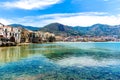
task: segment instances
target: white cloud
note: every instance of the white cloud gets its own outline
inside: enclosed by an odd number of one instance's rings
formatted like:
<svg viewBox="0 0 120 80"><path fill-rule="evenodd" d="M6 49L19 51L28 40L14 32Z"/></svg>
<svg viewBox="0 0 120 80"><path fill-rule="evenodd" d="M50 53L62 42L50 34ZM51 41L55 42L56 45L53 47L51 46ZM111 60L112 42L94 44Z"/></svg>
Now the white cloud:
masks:
<svg viewBox="0 0 120 80"><path fill-rule="evenodd" d="M37 16L29 16L21 18L15 18L8 21L9 22L13 23L17 23L25 25L29 25L34 26L42 27L50 23L52 23L56 22L61 23L66 25L75 26L90 26L94 24L100 23L102 24L115 25L119 25L120 23L120 15L110 15L106 13L91 12L87 12L85 13L72 13L56 14L43 15Z"/></svg>
<svg viewBox="0 0 120 80"><path fill-rule="evenodd" d="M6 19L0 18L0 23L5 24L6 25L12 23L10 21Z"/></svg>
<svg viewBox="0 0 120 80"><path fill-rule="evenodd" d="M34 9L43 9L52 5L62 2L62 0L15 0L11 2L4 2L0 5L7 8L16 8L29 10Z"/></svg>

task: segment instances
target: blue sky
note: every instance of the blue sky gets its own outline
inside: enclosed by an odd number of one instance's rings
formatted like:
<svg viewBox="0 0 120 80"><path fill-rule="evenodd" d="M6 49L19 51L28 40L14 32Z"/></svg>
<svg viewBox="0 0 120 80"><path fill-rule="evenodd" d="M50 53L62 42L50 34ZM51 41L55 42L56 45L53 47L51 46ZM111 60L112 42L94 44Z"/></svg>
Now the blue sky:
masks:
<svg viewBox="0 0 120 80"><path fill-rule="evenodd" d="M120 24L120 4L119 6L120 0L0 0L0 22L7 25L7 24L11 24L15 23L19 24L28 25L34 26L41 27L50 23L57 22L67 25L74 26L88 26L99 23L103 24L116 25Z"/></svg>

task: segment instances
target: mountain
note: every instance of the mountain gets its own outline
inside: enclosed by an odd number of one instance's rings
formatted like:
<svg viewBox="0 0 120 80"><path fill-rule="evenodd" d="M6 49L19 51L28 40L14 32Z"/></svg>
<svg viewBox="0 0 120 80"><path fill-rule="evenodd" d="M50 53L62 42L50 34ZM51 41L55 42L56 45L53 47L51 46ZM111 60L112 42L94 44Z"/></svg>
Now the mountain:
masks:
<svg viewBox="0 0 120 80"><path fill-rule="evenodd" d="M26 26L19 24L11 24L8 26L16 27L20 27L24 28L28 30L35 31L39 30L41 28L30 26Z"/></svg>
<svg viewBox="0 0 120 80"><path fill-rule="evenodd" d="M58 35L64 36L73 35L79 35L78 31L74 30L73 27L65 25L58 23L53 23L49 24L40 29L40 31L46 32L50 32L55 34Z"/></svg>
<svg viewBox="0 0 120 80"><path fill-rule="evenodd" d="M109 36L113 35L117 35L120 36L120 25L110 26L111 25L101 24L95 24L91 26L86 27L78 26L74 27L65 25L58 23L53 23L49 24L41 28L29 26L25 26L20 24L12 24L9 26L17 27L21 27L28 30L36 31L40 30L38 31L49 32L56 34L54 35L67 36L73 36L80 35L84 36L88 35L93 36L107 36L111 35Z"/></svg>
<svg viewBox="0 0 120 80"><path fill-rule="evenodd" d="M65 25L58 23L52 23L50 24L49 24L40 29L40 31L49 32L51 32L57 35L65 35L63 36L67 35L67 36L71 35L75 36L73 35L80 35L84 36L88 35L93 36L107 36L111 35L109 36L114 35L119 35L120 37L120 25L110 26L111 25L101 24L95 24L91 26L85 27L78 26L74 27Z"/></svg>
<svg viewBox="0 0 120 80"><path fill-rule="evenodd" d="M103 36L116 35L120 35L120 25L110 26L111 25L100 24L96 24L88 27L82 27L76 26L78 27L74 27L72 28L76 31L78 31L85 35L98 36Z"/></svg>

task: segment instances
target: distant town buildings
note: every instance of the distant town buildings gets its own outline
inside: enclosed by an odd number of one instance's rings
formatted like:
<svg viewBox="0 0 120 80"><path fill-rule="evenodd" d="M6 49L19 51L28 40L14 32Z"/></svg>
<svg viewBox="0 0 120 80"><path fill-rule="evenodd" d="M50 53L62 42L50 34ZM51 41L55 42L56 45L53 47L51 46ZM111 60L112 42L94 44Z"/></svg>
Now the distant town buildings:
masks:
<svg viewBox="0 0 120 80"><path fill-rule="evenodd" d="M63 41L74 42L101 42L112 41L119 42L120 40L116 35L111 36L113 35L109 36L91 36L87 35L85 36L71 36L63 38Z"/></svg>

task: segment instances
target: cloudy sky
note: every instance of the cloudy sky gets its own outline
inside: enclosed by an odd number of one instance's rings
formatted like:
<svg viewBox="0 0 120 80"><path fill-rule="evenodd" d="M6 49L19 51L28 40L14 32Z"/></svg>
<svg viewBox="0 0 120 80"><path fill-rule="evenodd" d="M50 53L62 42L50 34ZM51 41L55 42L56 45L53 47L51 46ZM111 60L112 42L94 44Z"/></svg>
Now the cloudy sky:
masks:
<svg viewBox="0 0 120 80"><path fill-rule="evenodd" d="M120 0L0 0L0 22L7 25L7 24L11 24L15 23L19 24L28 25L39 27L44 27L42 26L46 25L50 23L57 22L67 25L74 26L88 26L99 23L103 24L116 25L120 24Z"/></svg>

